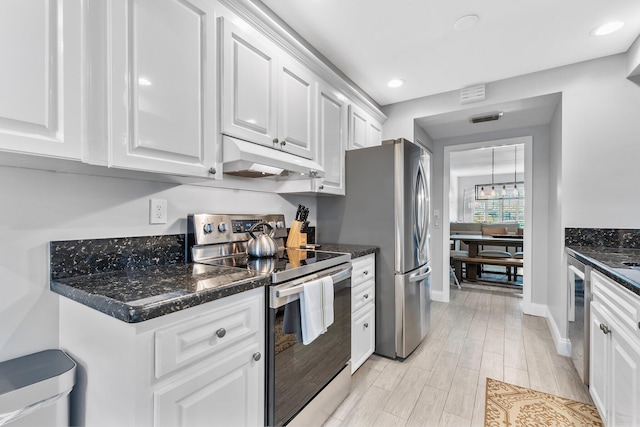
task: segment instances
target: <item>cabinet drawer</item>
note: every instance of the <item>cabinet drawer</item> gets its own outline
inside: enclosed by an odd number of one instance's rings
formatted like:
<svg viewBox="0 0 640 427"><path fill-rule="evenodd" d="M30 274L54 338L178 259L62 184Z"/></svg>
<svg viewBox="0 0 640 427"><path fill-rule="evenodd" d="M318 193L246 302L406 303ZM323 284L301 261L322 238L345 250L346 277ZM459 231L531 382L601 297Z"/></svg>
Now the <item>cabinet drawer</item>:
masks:
<svg viewBox="0 0 640 427"><path fill-rule="evenodd" d="M263 312L259 299L254 298L249 300L231 301L227 304L226 298L216 301L225 305L212 308L212 312L189 319L169 327L159 330L155 334L155 377L159 378L198 360L211 355L229 350L250 340L254 340L260 329L260 320Z"/></svg>
<svg viewBox="0 0 640 427"><path fill-rule="evenodd" d="M369 280L363 283L362 283L355 287L352 287L352 312L356 311L365 305L369 303L373 304L375 300L375 280Z"/></svg>
<svg viewBox="0 0 640 427"><path fill-rule="evenodd" d="M366 256L352 260L352 288L363 282L369 279L375 279L375 254L371 254Z"/></svg>
<svg viewBox="0 0 640 427"><path fill-rule="evenodd" d="M611 279L594 270L592 273L592 287L594 300L598 301L612 313L617 317L619 322L627 328L627 333L631 334L637 338L640 338L640 298Z"/></svg>

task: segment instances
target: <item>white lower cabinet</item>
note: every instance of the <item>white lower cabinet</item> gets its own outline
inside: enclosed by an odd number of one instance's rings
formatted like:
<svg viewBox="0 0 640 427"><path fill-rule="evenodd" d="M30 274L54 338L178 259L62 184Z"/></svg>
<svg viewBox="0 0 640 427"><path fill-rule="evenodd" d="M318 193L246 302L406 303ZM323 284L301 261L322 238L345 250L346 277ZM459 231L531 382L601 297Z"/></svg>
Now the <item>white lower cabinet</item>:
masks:
<svg viewBox="0 0 640 427"><path fill-rule="evenodd" d="M353 271L352 274L352 329L351 362L352 374L362 365L375 350L375 253L352 260Z"/></svg>
<svg viewBox="0 0 640 427"><path fill-rule="evenodd" d="M606 426L640 426L640 297L634 294L596 271L592 271L593 300L591 304L590 333L590 393Z"/></svg>
<svg viewBox="0 0 640 427"><path fill-rule="evenodd" d="M72 396L72 421L74 425L103 426L194 426L213 425L264 426L265 371L264 364L265 334L265 288L258 288L139 323L128 324L66 298L60 298L60 345L79 365L79 377Z"/></svg>

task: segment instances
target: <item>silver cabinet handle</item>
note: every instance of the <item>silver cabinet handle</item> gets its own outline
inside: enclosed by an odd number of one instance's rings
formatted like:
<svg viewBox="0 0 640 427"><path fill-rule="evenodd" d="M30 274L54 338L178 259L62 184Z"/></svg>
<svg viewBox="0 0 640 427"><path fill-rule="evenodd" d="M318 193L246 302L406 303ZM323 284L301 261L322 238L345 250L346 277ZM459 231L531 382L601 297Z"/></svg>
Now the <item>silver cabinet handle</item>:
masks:
<svg viewBox="0 0 640 427"><path fill-rule="evenodd" d="M368 294L364 294L364 299L368 299L369 295Z"/></svg>
<svg viewBox="0 0 640 427"><path fill-rule="evenodd" d="M364 323L364 327L367 328L368 328L369 324L368 323Z"/></svg>
<svg viewBox="0 0 640 427"><path fill-rule="evenodd" d="M212 167L208 170L209 174L215 175L217 172L215 168Z"/></svg>
<svg viewBox="0 0 640 427"><path fill-rule="evenodd" d="M261 358L261 353L259 352L257 352L252 355L254 356L252 356L255 361L259 361Z"/></svg>
<svg viewBox="0 0 640 427"><path fill-rule="evenodd" d="M319 188L321 190L325 189L324 188L324 185L320 185Z"/></svg>
<svg viewBox="0 0 640 427"><path fill-rule="evenodd" d="M216 333L217 337L222 338L226 335L226 330L223 328L221 328L216 331Z"/></svg>
<svg viewBox="0 0 640 427"><path fill-rule="evenodd" d="M363 271L363 273L365 276L368 275L368 270L364 270L366 271Z"/></svg>
<svg viewBox="0 0 640 427"><path fill-rule="evenodd" d="M286 144L286 140L281 140L283 141L280 141L281 146L285 146Z"/></svg>
<svg viewBox="0 0 640 427"><path fill-rule="evenodd" d="M600 328L605 335L611 333L611 331L608 327L603 324L600 324Z"/></svg>
<svg viewBox="0 0 640 427"><path fill-rule="evenodd" d="M272 144L278 144L279 142L278 138L274 138L272 142L274 143Z"/></svg>

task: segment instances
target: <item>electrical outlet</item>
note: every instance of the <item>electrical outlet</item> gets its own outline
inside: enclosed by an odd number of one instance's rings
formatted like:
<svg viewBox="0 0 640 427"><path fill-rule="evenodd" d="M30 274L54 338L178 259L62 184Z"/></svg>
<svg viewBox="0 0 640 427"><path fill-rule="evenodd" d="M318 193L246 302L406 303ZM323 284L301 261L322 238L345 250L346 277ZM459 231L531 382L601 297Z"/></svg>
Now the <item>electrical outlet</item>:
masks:
<svg viewBox="0 0 640 427"><path fill-rule="evenodd" d="M150 199L149 218L150 224L167 224L167 201L163 199Z"/></svg>

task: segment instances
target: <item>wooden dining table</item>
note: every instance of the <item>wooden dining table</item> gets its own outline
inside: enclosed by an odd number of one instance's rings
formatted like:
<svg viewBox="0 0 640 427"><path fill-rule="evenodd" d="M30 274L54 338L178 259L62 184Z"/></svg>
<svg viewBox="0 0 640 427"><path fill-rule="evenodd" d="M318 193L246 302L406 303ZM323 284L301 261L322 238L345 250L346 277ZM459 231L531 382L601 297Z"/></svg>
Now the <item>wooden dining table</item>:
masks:
<svg viewBox="0 0 640 427"><path fill-rule="evenodd" d="M522 249L524 238L520 235L476 235L452 234L450 236L450 240L463 242L469 246L469 258L474 258L478 257L479 250L479 246L501 246L518 248ZM478 264L473 264L471 263L467 265L467 278L474 281L477 277L477 272Z"/></svg>

